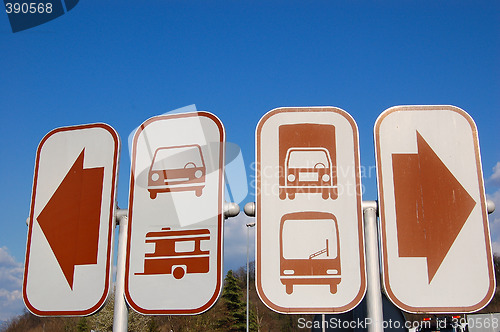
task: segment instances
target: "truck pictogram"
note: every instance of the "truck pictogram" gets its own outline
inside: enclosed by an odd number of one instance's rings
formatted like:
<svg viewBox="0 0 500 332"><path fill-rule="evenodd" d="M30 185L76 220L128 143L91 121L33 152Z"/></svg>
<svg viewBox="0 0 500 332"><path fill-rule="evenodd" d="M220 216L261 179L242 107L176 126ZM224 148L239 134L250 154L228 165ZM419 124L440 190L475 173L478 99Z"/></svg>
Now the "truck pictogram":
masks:
<svg viewBox="0 0 500 332"><path fill-rule="evenodd" d="M323 199L336 199L338 196L337 188L336 153L335 126L326 124L298 123L300 124L288 124L279 126L279 167L280 171L279 182L279 197L283 200L287 197L294 200L296 193L321 193Z"/></svg>

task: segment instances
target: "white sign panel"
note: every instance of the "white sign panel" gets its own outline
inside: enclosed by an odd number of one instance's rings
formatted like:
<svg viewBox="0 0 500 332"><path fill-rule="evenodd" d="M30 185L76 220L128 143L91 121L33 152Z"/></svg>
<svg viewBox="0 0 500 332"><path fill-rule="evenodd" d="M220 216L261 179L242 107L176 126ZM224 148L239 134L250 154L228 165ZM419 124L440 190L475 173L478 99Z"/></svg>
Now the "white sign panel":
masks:
<svg viewBox="0 0 500 332"><path fill-rule="evenodd" d="M193 314L200 313L210 308L218 298L222 285L223 214L224 184L224 129L220 120L210 113L198 112L154 117L143 123L136 132L133 140L129 208L129 220L125 286L126 299L131 307L142 314Z"/></svg>
<svg viewBox="0 0 500 332"><path fill-rule="evenodd" d="M91 124L54 129L42 139L37 151L29 223L23 290L24 301L28 309L33 313L40 316L51 316L62 315L67 316L92 314L103 305L109 292L110 280L110 271L113 243L114 215L119 152L119 136L110 126L103 124Z"/></svg>
<svg viewBox="0 0 500 332"><path fill-rule="evenodd" d="M404 310L412 312L469 312L479 310L487 304L494 294L495 283L477 131L474 121L466 112L454 106L400 106L388 109L380 115L375 124L375 137L381 229L384 285L388 296L395 304Z"/></svg>
<svg viewBox="0 0 500 332"><path fill-rule="evenodd" d="M256 281L259 295L263 302L273 310L284 313L320 313L345 312L355 307L363 298L366 287L361 200L361 188L359 158L358 133L356 124L350 115L341 109L330 107L312 108L281 108L270 111L259 122L256 133L257 172L257 195L256 208L257 230Z"/></svg>

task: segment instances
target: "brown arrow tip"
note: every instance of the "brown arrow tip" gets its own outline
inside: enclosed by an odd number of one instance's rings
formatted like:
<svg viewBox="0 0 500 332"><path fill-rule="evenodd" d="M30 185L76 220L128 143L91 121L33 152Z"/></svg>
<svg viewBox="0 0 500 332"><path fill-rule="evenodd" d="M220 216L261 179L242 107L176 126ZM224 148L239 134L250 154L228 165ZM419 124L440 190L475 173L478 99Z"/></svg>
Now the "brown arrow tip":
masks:
<svg viewBox="0 0 500 332"><path fill-rule="evenodd" d="M87 169L83 168L85 150L83 149L55 192L37 218L39 224L54 254L71 289L73 289L74 269L75 265L96 264L97 260L101 202L104 168L93 168Z"/></svg>
<svg viewBox="0 0 500 332"><path fill-rule="evenodd" d="M430 283L435 275L465 223L476 203L417 130L417 138L418 154L393 154L393 168L399 253L399 257L427 257L428 279Z"/></svg>

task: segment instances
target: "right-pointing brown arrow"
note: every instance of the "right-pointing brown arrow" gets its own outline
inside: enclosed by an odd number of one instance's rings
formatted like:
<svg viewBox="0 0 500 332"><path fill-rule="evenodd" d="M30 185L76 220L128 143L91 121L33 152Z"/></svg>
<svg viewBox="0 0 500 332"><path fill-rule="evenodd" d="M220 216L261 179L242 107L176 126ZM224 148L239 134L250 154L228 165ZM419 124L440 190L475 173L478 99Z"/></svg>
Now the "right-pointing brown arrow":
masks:
<svg viewBox="0 0 500 332"><path fill-rule="evenodd" d="M392 154L398 244L400 257L427 257L428 281L431 282L436 273L469 216L476 203L424 139L417 130L417 138L418 154Z"/></svg>

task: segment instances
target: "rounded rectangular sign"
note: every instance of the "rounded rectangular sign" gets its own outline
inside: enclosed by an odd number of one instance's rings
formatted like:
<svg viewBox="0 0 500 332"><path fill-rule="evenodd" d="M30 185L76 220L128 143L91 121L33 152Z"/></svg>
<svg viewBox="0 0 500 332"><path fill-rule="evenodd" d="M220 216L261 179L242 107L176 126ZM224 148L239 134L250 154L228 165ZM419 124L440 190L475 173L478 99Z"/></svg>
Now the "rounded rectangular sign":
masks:
<svg viewBox="0 0 500 332"><path fill-rule="evenodd" d="M363 299L366 288L363 234L358 134L356 123L349 114L340 109L332 107L312 107L308 108L281 108L270 111L259 122L256 133L257 186L256 191L256 210L257 226L256 283L259 296L266 305L277 312L288 313L330 313L350 311Z"/></svg>
<svg viewBox="0 0 500 332"><path fill-rule="evenodd" d="M471 312L479 310L491 300L495 290L495 282L477 130L474 121L465 111L453 106L397 106L384 111L376 121L374 133L375 141L379 198L384 285L388 296L397 306L406 311L438 313L451 312Z"/></svg>
<svg viewBox="0 0 500 332"><path fill-rule="evenodd" d="M142 314L196 314L208 310L218 298L222 287L224 171L224 129L220 120L211 113L197 112L153 117L142 124L135 133L132 146L132 160L129 201L129 221L125 281L125 293L127 301L132 308Z"/></svg>
<svg viewBox="0 0 500 332"><path fill-rule="evenodd" d="M120 144L118 134L107 124L90 124L54 129L43 138L37 150L30 214L23 287L23 298L28 309L33 313L40 316L79 316L93 314L103 305L109 292L110 286L116 188Z"/></svg>

